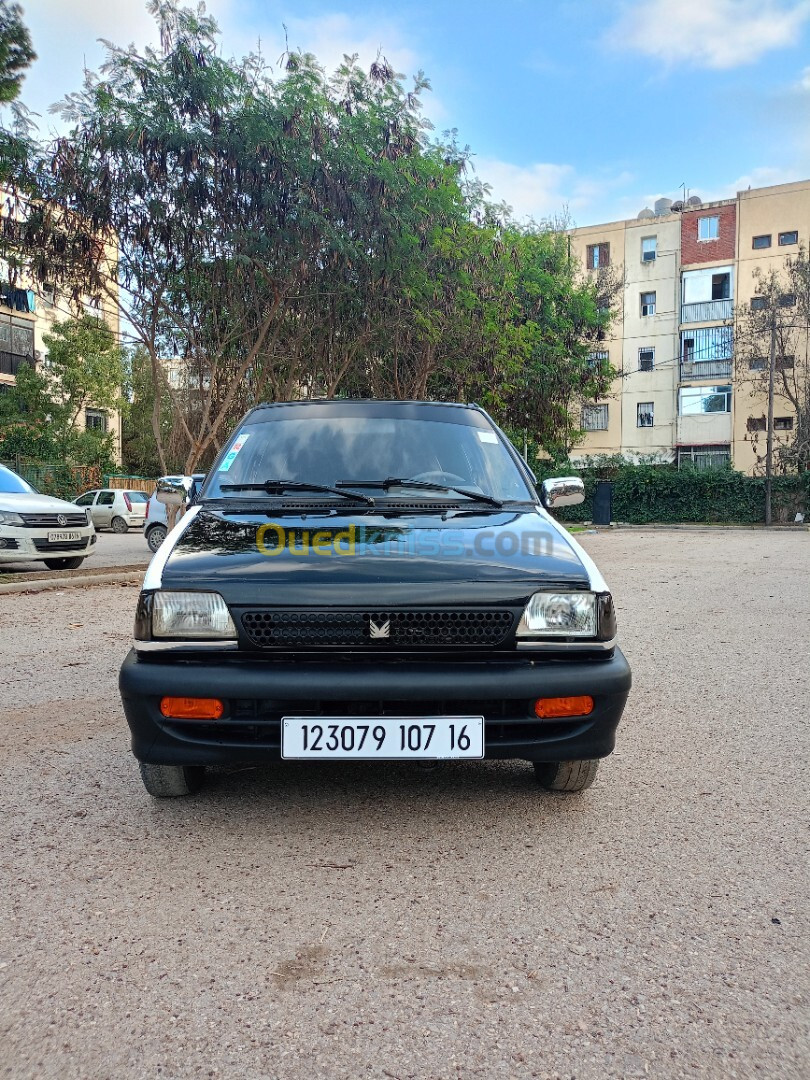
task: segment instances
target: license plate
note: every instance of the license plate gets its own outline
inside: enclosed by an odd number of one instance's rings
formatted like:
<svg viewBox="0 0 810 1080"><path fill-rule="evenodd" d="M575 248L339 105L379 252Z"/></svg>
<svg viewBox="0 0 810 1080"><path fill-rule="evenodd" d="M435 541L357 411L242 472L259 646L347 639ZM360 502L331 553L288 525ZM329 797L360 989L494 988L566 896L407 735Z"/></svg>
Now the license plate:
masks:
<svg viewBox="0 0 810 1080"><path fill-rule="evenodd" d="M481 716L421 717L335 717L321 718L288 716L282 718L282 758L287 759L437 759L484 758L484 722Z"/></svg>
<svg viewBox="0 0 810 1080"><path fill-rule="evenodd" d="M48 532L47 539L49 543L79 541L81 538L80 533L76 531L61 531L57 532Z"/></svg>

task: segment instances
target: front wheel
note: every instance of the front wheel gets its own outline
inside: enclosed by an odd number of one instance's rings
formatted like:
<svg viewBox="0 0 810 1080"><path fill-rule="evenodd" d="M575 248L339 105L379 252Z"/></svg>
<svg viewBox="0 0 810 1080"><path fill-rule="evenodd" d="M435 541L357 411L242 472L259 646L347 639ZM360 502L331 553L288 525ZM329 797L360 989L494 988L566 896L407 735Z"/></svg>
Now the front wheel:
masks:
<svg viewBox="0 0 810 1080"><path fill-rule="evenodd" d="M181 766L163 765L141 762L140 767L141 778L147 792L152 796L157 798L185 796L198 790L203 782L205 769L201 766Z"/></svg>
<svg viewBox="0 0 810 1080"><path fill-rule="evenodd" d="M533 762L537 781L545 790L564 792L578 792L587 789L594 781L596 777L599 763L598 759L589 759L558 762Z"/></svg>
<svg viewBox="0 0 810 1080"><path fill-rule="evenodd" d="M148 531L146 539L149 547L152 552L156 552L164 541L167 535L167 530L165 526L161 525L157 525Z"/></svg>
<svg viewBox="0 0 810 1080"><path fill-rule="evenodd" d="M117 516L112 519L111 526L112 531L119 534L126 533L129 527L126 521L121 516Z"/></svg>
<svg viewBox="0 0 810 1080"><path fill-rule="evenodd" d="M43 560L48 569L55 570L70 570L79 568L84 561L84 557L71 557L67 558L56 558Z"/></svg>

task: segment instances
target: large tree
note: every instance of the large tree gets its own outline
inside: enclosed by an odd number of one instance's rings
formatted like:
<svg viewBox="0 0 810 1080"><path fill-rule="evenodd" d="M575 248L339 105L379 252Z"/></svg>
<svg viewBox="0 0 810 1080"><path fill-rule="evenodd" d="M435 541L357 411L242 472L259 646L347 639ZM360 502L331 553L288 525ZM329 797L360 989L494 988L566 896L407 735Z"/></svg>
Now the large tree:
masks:
<svg viewBox="0 0 810 1080"><path fill-rule="evenodd" d="M418 75L410 91L381 55L366 73L351 56L329 77L311 56L289 51L277 75L255 54L237 62L223 58L215 23L203 13L152 0L163 46L141 51L110 46L104 67L61 104L72 130L41 154L36 174L39 198L28 201L14 240L26 248L32 273L78 298L87 292L117 306L152 369L151 425L161 469L195 467L209 462L241 412L259 400L311 395L358 394L473 397L490 405L500 420L534 431L546 445L570 442L575 402L604 391L611 373L590 367L586 355L609 318L596 286L577 282L564 238L550 226L517 227L466 174L470 155L450 139L433 143L421 114L420 95L428 83ZM171 433L166 435L166 405L171 412Z"/></svg>
<svg viewBox="0 0 810 1080"><path fill-rule="evenodd" d="M751 304L737 311L735 352L738 378L755 390L758 396L767 403L772 379L774 399L787 405L793 414L793 429L787 441L779 441L775 448L774 465L782 471L805 471L810 469L810 258L803 247L795 258L787 257L782 268L755 272L755 293ZM765 448L757 445L756 450L761 465L765 464ZM766 441L771 418L765 420Z"/></svg>

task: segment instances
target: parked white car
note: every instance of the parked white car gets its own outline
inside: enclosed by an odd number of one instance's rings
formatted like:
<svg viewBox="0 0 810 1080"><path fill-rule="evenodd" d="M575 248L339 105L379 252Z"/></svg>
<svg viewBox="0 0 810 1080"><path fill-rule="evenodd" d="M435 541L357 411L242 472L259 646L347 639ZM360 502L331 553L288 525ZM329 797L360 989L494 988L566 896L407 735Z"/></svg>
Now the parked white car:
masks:
<svg viewBox="0 0 810 1080"><path fill-rule="evenodd" d="M89 513L86 509L79 510L73 503L39 493L18 474L0 464L0 563L43 561L50 570L76 569L92 551L97 538Z"/></svg>
<svg viewBox="0 0 810 1080"><path fill-rule="evenodd" d="M151 551L156 552L163 542L168 532L167 513L165 505L158 501L156 492L151 495L146 506L146 510L144 526L144 535ZM202 473L193 474L194 483L190 492L190 498L194 499L204 480L206 474ZM178 476L161 477L160 480L179 482L183 478Z"/></svg>
<svg viewBox="0 0 810 1080"><path fill-rule="evenodd" d="M138 490L99 489L85 493L74 500L76 505L87 508L97 529L109 529L117 533L126 533L130 527L141 528L144 522L147 503L149 498L148 493Z"/></svg>

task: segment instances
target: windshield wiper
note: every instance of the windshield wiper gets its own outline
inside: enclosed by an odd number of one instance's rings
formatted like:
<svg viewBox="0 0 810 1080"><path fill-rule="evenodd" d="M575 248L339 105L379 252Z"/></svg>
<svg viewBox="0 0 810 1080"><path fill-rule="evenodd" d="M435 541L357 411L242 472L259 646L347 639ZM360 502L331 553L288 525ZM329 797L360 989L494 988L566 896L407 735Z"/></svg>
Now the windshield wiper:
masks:
<svg viewBox="0 0 810 1080"><path fill-rule="evenodd" d="M220 483L220 490L247 491L263 491L269 495L279 495L287 491L304 491L333 494L346 499L351 499L375 506L375 500L371 497L354 492L344 491L338 488L314 483L270 479L262 483L236 484Z"/></svg>
<svg viewBox="0 0 810 1080"><path fill-rule="evenodd" d="M399 486L438 491L449 491L500 509L504 505L501 501L490 495L465 488L433 482L419 481L407 478L389 477L383 480L336 481L336 487L340 488L359 487L379 487L387 492L390 487Z"/></svg>

